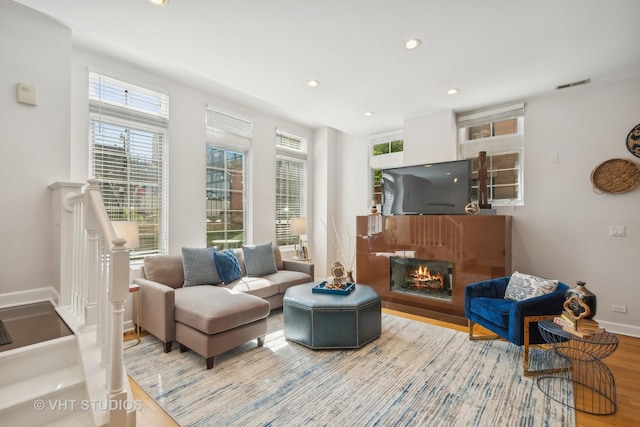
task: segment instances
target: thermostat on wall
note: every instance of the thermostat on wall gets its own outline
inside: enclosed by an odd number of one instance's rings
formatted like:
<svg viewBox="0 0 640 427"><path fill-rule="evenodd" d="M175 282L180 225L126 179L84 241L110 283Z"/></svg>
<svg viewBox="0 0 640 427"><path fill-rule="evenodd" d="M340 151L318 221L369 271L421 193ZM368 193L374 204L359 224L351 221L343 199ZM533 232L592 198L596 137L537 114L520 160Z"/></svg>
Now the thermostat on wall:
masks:
<svg viewBox="0 0 640 427"><path fill-rule="evenodd" d="M17 85L17 98L18 102L33 106L37 105L37 89L36 85L19 82Z"/></svg>

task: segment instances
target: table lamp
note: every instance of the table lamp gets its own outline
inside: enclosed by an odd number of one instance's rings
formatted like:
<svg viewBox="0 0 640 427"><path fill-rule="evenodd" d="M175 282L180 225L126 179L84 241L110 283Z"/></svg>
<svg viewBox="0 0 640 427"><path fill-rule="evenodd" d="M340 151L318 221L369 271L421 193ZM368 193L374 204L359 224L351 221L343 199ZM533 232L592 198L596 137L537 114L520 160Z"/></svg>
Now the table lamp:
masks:
<svg viewBox="0 0 640 427"><path fill-rule="evenodd" d="M306 258L304 254L302 238L302 234L306 234L306 218L300 217L296 218L290 218L290 234L299 236L298 246L296 249L299 258Z"/></svg>
<svg viewBox="0 0 640 427"><path fill-rule="evenodd" d="M125 239L127 248L131 250L140 246L139 229L138 222L134 221L112 221L113 228L116 236Z"/></svg>

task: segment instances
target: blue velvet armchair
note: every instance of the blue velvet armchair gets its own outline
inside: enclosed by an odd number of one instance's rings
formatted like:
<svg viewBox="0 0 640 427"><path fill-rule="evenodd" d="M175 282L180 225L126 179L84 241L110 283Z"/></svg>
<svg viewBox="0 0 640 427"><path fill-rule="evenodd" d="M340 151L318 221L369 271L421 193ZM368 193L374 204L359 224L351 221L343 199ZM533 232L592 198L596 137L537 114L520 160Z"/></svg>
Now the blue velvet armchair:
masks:
<svg viewBox="0 0 640 427"><path fill-rule="evenodd" d="M565 283L559 282L555 291L541 296L534 297L521 301L516 301L505 299L505 293L510 277L502 277L467 285L465 289L465 315L468 320L469 330L469 339L493 339L499 337L519 346L524 346L524 352L523 357L525 374L531 373L528 369L528 345L545 343L537 327L529 329L529 323L558 315L562 312L565 299L565 291L569 288ZM497 334L497 336L475 335L473 328L476 323Z"/></svg>

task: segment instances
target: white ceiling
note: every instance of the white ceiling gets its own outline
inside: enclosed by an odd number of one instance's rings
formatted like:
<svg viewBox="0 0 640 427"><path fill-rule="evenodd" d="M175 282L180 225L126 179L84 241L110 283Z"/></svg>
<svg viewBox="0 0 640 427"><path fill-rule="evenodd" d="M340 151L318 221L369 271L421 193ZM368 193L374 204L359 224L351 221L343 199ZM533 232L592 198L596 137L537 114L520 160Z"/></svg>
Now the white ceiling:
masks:
<svg viewBox="0 0 640 427"><path fill-rule="evenodd" d="M144 0L15 0L54 17L73 30L74 43L159 70L238 101L285 116L311 126L325 125L351 134L364 135L402 128L403 120L447 110L459 111L524 99L554 91L557 85L591 78L591 85L640 75L640 0L225 0L171 0L163 9ZM423 43L416 51L403 50L404 41L417 36ZM305 85L310 78L321 82L315 89ZM446 95L447 88L460 88L458 95ZM363 116L368 110L376 113L371 117Z"/></svg>

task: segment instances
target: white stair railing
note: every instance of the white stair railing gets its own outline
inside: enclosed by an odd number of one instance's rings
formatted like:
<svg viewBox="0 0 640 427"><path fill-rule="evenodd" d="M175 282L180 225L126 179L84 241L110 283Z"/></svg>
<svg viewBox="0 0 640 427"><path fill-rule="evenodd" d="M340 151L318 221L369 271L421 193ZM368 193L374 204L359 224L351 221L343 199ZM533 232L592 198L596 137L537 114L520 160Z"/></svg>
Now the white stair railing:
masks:
<svg viewBox="0 0 640 427"><path fill-rule="evenodd" d="M127 421L127 411L132 405L127 404L127 390L125 386L125 372L123 358L123 328L125 305L129 292L129 253L125 239L117 237L104 205L98 180L90 179L82 192L70 192L63 196L63 216L67 215L71 218L60 218L60 240L71 239L73 243L70 255L61 250L61 269L70 268L71 286L61 284L61 301L68 301L69 305L59 307L59 313L76 333L95 331L95 344L100 350L100 365L105 370L104 387L106 394L108 418L107 425L118 426L131 425L131 416ZM66 290L71 295L63 295ZM133 419L135 426L135 413Z"/></svg>
<svg viewBox="0 0 640 427"><path fill-rule="evenodd" d="M447 250L454 259L457 266L461 267L464 262L463 243L464 229L463 224L455 221L447 216L439 215L427 215L419 217L419 220L415 222L414 229L411 234L414 240L412 243L426 246L432 246L441 247Z"/></svg>

